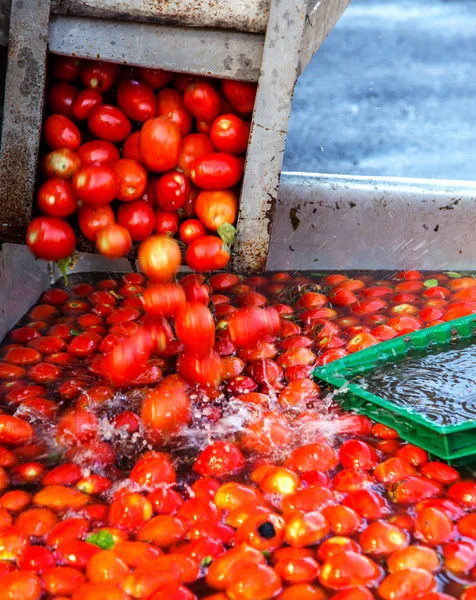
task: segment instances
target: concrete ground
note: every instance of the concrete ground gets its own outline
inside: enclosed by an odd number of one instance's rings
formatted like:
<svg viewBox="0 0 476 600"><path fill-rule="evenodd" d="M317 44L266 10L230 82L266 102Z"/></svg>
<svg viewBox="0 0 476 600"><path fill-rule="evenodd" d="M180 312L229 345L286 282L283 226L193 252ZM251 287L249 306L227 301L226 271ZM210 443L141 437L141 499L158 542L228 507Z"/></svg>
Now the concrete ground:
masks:
<svg viewBox="0 0 476 600"><path fill-rule="evenodd" d="M476 0L354 0L346 12L298 81L295 93L284 161L284 169L291 171L476 180Z"/></svg>

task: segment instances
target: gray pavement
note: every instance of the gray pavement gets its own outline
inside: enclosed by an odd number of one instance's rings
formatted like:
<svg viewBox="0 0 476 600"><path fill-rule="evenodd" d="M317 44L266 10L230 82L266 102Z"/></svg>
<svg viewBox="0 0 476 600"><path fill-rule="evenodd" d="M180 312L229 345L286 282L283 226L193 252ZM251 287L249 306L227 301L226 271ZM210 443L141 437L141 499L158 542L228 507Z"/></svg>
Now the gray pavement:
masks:
<svg viewBox="0 0 476 600"><path fill-rule="evenodd" d="M299 80L296 88L284 160L284 170L313 172L476 180L476 0L354 0Z"/></svg>

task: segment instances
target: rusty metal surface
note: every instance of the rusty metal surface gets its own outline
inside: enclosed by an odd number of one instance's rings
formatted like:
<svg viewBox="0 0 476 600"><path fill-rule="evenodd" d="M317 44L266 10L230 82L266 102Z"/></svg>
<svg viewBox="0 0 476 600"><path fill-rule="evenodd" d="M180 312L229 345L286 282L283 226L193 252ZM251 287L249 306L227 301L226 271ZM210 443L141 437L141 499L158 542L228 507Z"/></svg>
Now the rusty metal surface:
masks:
<svg viewBox="0 0 476 600"><path fill-rule="evenodd" d="M158 67L178 72L191 73L251 81L257 81L262 60L264 36L258 34L206 29L176 27L88 18L53 16L50 21L49 34L49 50L54 53L92 59L100 58L104 60L137 66Z"/></svg>
<svg viewBox="0 0 476 600"><path fill-rule="evenodd" d="M476 253L476 238L474 231L476 220L476 182L376 177L369 177L284 173L280 189L267 267L271 269L311 269L315 271L331 269L371 269L397 270L414 268L429 270L474 270Z"/></svg>
<svg viewBox="0 0 476 600"><path fill-rule="evenodd" d="M31 215L32 201L37 168L37 158L42 118L49 11L49 0L13 0L10 23L10 31L4 103L4 111L0 157L0 239L11 239L21 234Z"/></svg>
<svg viewBox="0 0 476 600"><path fill-rule="evenodd" d="M208 27L258 33L264 33L268 18L270 0L51 0L51 11L56 14L137 21L193 27Z"/></svg>
<svg viewBox="0 0 476 600"><path fill-rule="evenodd" d="M299 75L305 68L315 53L320 47L352 0L310 0L306 20L306 24L303 36L299 61L298 71Z"/></svg>
<svg viewBox="0 0 476 600"><path fill-rule="evenodd" d="M263 57L263 61L254 111L238 218L238 235L235 249L234 268L241 272L258 272L264 269L267 257L280 173L293 93L297 77L301 43L307 12L307 0L273 0L271 7Z"/></svg>

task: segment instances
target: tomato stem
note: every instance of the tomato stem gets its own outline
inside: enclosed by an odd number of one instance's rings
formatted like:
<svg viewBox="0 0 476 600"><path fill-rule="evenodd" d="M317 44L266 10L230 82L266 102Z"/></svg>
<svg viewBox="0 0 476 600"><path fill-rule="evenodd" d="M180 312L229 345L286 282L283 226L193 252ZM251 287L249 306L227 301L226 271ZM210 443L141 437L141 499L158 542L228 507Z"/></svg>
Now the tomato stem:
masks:
<svg viewBox="0 0 476 600"><path fill-rule="evenodd" d="M235 243L236 235L236 228L232 225L228 223L224 223L216 230L219 236L229 247Z"/></svg>

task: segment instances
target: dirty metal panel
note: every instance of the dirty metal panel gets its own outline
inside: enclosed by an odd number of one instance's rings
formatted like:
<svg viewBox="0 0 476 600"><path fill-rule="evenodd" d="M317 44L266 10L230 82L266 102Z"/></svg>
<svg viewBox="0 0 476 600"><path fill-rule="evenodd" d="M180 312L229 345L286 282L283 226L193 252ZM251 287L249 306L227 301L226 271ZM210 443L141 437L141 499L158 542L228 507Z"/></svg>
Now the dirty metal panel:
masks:
<svg viewBox="0 0 476 600"><path fill-rule="evenodd" d="M0 340L37 300L41 294L48 286L50 281L47 262L41 261L36 261L26 246L4 243L1 248L0 253Z"/></svg>
<svg viewBox="0 0 476 600"><path fill-rule="evenodd" d="M165 1L159 0L52 0L51 5L52 12L57 14L126 20L194 27L209 27L259 33L265 33L269 10L270 0L169 0Z"/></svg>
<svg viewBox="0 0 476 600"><path fill-rule="evenodd" d="M307 0L272 0L268 25L265 41L263 60L253 117L238 219L238 235L235 251L234 268L241 272L258 272L264 269L266 262L282 161L294 87L297 79L300 50L307 9Z"/></svg>
<svg viewBox="0 0 476 600"><path fill-rule="evenodd" d="M49 0L13 0L11 9L7 72L6 74L2 136L0 151L0 239L13 239L21 235L30 217L37 166L37 152L39 144L42 116L49 9Z"/></svg>
<svg viewBox="0 0 476 600"><path fill-rule="evenodd" d="M316 0L312 0L309 5L305 28L303 37L299 62L298 73L302 72L310 61L314 54L320 47L352 0Z"/></svg>
<svg viewBox="0 0 476 600"><path fill-rule="evenodd" d="M0 46L4 46L7 45L8 41L9 15L10 17L10 0L0 0Z"/></svg>
<svg viewBox="0 0 476 600"><path fill-rule="evenodd" d="M64 55L72 55L89 59L100 59L108 61L147 67L158 67L178 72L198 74L249 81L257 81L263 53L264 35L229 31L186 28L88 18L52 16L50 24L49 33L49 48L51 52Z"/></svg>
<svg viewBox="0 0 476 600"><path fill-rule="evenodd" d="M286 173L282 176L268 262L268 269L311 269L316 271L331 269L381 269L474 270L476 253L476 182L456 181Z"/></svg>

